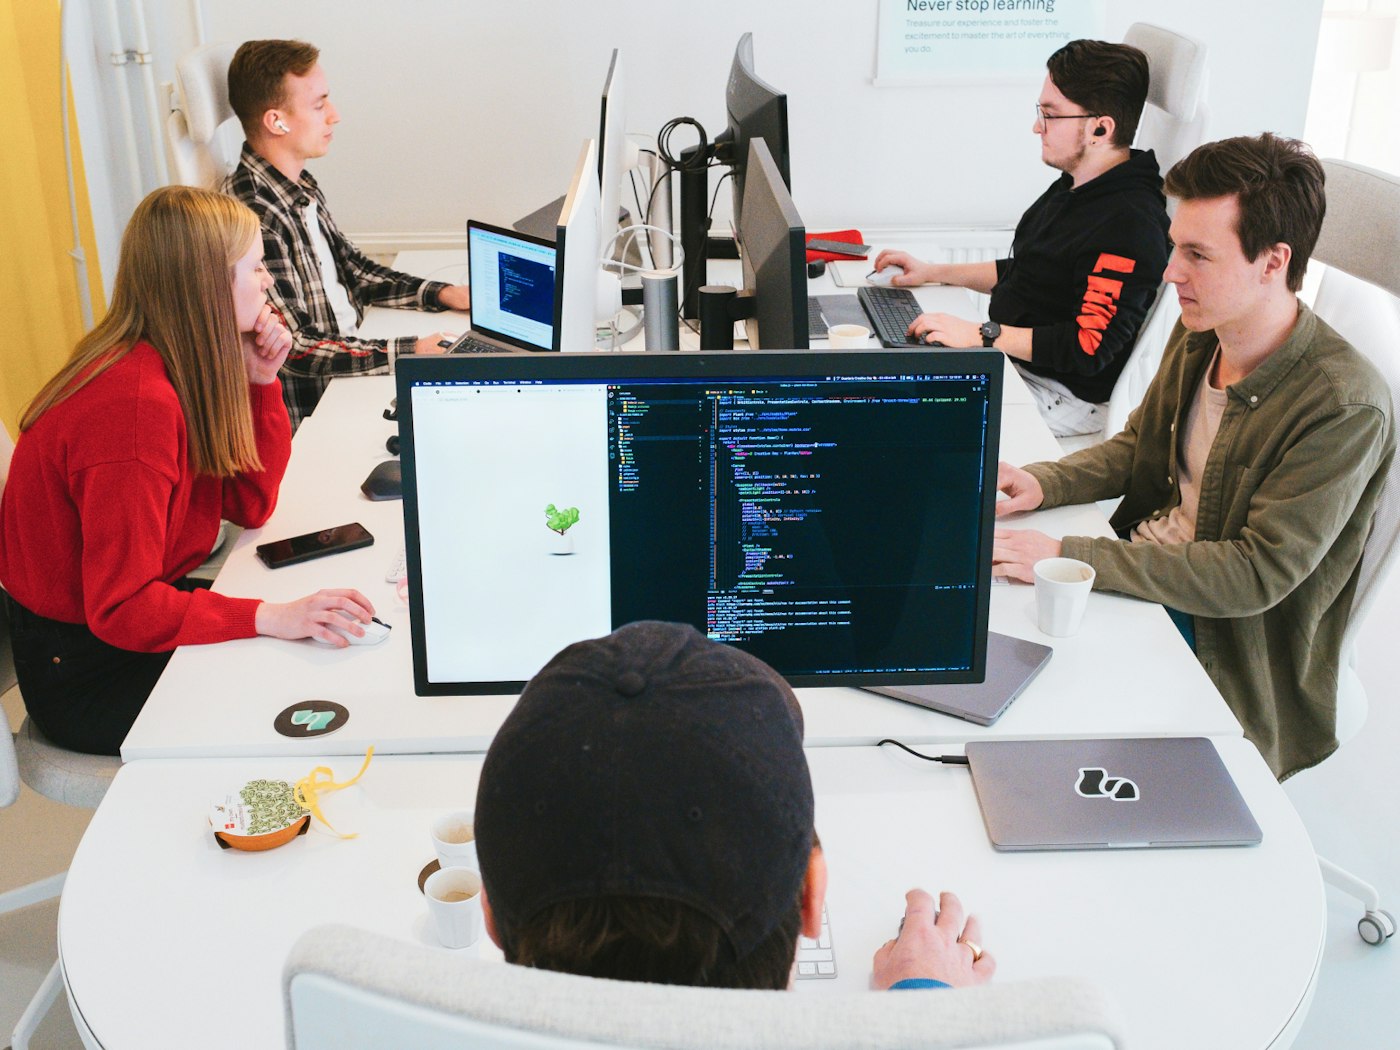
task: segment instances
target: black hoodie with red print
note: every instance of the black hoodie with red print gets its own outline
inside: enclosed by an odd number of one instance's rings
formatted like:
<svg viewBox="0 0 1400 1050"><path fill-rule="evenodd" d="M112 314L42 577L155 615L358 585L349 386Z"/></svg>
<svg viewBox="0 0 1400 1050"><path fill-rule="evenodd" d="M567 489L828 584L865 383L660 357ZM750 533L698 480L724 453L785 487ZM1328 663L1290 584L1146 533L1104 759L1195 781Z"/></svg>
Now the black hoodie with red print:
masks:
<svg viewBox="0 0 1400 1050"><path fill-rule="evenodd" d="M1129 159L1079 187L1071 189L1072 177L1065 173L1024 213L1015 231L1011 258L997 261L998 280L991 294L989 318L1002 324L1033 329L1030 371L1058 380L1083 401L1107 402L1160 284L1169 255L1168 222L1158 165L1152 151L1132 150Z"/></svg>

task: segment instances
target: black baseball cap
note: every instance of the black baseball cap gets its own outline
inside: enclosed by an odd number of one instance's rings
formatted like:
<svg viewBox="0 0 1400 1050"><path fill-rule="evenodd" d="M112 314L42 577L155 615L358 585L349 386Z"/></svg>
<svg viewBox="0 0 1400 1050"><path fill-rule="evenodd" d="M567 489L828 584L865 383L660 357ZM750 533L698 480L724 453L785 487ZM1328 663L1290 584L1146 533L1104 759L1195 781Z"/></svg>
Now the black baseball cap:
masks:
<svg viewBox="0 0 1400 1050"><path fill-rule="evenodd" d="M796 908L813 841L813 794L802 742L802 715L787 681L756 657L708 639L689 625L642 620L605 637L573 644L559 653L530 681L487 751L474 810L479 863L493 912L504 935L555 902L606 896L638 896L683 902L713 919L727 935L737 960L745 957Z"/></svg>

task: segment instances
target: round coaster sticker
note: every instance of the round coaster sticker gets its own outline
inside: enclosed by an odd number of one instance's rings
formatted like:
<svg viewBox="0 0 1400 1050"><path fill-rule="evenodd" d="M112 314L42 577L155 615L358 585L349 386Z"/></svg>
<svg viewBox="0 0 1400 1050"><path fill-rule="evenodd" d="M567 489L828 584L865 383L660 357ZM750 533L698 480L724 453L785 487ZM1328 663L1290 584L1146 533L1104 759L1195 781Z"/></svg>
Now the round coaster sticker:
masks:
<svg viewBox="0 0 1400 1050"><path fill-rule="evenodd" d="M274 721L274 728L281 735L291 738L303 738L327 735L343 727L349 720L349 710L340 704L323 700L310 700L292 705L281 712Z"/></svg>

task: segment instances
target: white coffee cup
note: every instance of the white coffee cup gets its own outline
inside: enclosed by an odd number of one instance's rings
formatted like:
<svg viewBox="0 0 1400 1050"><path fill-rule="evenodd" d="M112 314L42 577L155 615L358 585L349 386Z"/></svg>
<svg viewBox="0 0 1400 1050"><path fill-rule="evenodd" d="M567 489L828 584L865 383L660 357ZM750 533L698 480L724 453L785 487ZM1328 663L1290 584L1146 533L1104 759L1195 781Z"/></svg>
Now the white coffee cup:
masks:
<svg viewBox="0 0 1400 1050"><path fill-rule="evenodd" d="M483 926L481 902L481 877L476 870L465 867L444 867L431 874L424 883L424 893L440 942L448 948L464 948L475 944L481 935Z"/></svg>
<svg viewBox="0 0 1400 1050"><path fill-rule="evenodd" d="M430 833L439 863L442 868L457 866L473 868L477 867L477 858L474 827L474 813L470 811L457 811L437 817L432 823Z"/></svg>
<svg viewBox="0 0 1400 1050"><path fill-rule="evenodd" d="M857 324L837 324L829 328L827 334L830 349L856 349L868 347L871 333L867 327Z"/></svg>
<svg viewBox="0 0 1400 1050"><path fill-rule="evenodd" d="M1079 629L1096 574L1093 567L1081 561L1061 557L1044 559L1035 563L1034 570L1038 627L1047 635L1062 637L1074 635Z"/></svg>

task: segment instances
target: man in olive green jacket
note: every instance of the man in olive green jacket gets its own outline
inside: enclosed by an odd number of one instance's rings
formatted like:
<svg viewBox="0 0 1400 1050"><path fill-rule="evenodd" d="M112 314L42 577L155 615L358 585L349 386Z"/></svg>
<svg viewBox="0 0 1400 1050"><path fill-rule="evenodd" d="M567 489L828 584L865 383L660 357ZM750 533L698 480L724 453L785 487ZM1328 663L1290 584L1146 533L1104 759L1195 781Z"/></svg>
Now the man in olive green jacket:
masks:
<svg viewBox="0 0 1400 1050"><path fill-rule="evenodd" d="M1011 497L998 506L998 514L1124 496L1111 522L1123 540L1068 536L1061 542L1033 530L997 529L993 573L1030 582L1035 561L1060 554L1094 565L1097 586L1165 604L1246 731L1280 779L1319 762L1335 749L1336 695L1342 644L1374 511L1395 447L1390 393L1379 371L1296 298L1325 211L1322 168L1303 144L1267 134L1203 145L1167 174L1166 192L1181 201L1170 228L1175 247L1164 278L1175 286L1183 308L1157 376L1123 432L1102 445L1022 470L1002 463L998 486Z"/></svg>

